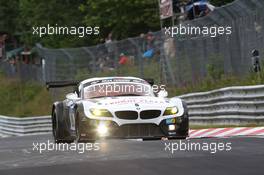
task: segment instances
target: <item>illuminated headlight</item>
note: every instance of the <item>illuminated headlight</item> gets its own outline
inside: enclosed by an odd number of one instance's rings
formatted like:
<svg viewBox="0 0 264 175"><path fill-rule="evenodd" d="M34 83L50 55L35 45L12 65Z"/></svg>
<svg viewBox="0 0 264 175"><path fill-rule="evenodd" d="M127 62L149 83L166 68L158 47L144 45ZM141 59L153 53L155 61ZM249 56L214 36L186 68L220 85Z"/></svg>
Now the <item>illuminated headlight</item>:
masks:
<svg viewBox="0 0 264 175"><path fill-rule="evenodd" d="M91 108L90 111L91 112L93 116L100 117L113 117L111 113L106 109Z"/></svg>
<svg viewBox="0 0 264 175"><path fill-rule="evenodd" d="M165 116L166 115L174 115L178 113L178 109L175 105L175 107L169 107L165 109L167 110L165 110L163 115Z"/></svg>
<svg viewBox="0 0 264 175"><path fill-rule="evenodd" d="M100 136L106 136L108 133L108 128L104 123L100 123L97 128L97 132L99 135Z"/></svg>
<svg viewBox="0 0 264 175"><path fill-rule="evenodd" d="M170 131L174 131L176 128L176 126L174 125L168 125L168 130Z"/></svg>

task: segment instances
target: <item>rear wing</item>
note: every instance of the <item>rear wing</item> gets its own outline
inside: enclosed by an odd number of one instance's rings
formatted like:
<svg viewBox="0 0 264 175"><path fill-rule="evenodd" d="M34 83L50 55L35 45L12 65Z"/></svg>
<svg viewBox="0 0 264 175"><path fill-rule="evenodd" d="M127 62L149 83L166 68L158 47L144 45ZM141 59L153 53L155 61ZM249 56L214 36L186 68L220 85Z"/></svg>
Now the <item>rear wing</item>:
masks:
<svg viewBox="0 0 264 175"><path fill-rule="evenodd" d="M46 82L46 87L48 91L50 88L59 88L73 86L77 87L77 85L81 82L77 81L56 81L52 82Z"/></svg>
<svg viewBox="0 0 264 175"><path fill-rule="evenodd" d="M148 78L144 78L144 80L150 84L152 87L154 84L154 79Z"/></svg>
<svg viewBox="0 0 264 175"><path fill-rule="evenodd" d="M46 87L48 91L51 88L60 88L64 87L75 86L77 89L78 84L79 86L80 81L56 81L52 82L46 82ZM150 84L152 87L154 84L154 79L147 78L143 79Z"/></svg>

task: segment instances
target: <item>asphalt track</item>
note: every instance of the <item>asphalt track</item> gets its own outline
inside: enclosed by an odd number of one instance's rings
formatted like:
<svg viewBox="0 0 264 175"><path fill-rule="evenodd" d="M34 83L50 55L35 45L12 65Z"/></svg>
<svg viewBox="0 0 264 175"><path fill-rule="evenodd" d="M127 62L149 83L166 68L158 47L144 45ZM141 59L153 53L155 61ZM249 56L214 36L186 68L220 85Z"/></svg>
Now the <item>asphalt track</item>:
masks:
<svg viewBox="0 0 264 175"><path fill-rule="evenodd" d="M169 145L175 143L179 144L180 140L162 141L150 141L122 140L104 140L99 142L100 146L100 151L87 151L82 154L75 151L53 151L40 153L33 149L33 142L46 142L52 139L50 135L41 135L36 136L14 137L0 139L0 175L24 174L27 175L46 175L51 174L62 175L95 174L122 175L149 174L153 175L160 174L172 174L219 175L224 175L228 174L237 175L249 175L264 174L264 138L225 138L203 139L194 139L183 142L208 143L231 143L233 148L229 151L219 151L213 154L208 151L175 151L172 155L171 151L165 150L165 144Z"/></svg>

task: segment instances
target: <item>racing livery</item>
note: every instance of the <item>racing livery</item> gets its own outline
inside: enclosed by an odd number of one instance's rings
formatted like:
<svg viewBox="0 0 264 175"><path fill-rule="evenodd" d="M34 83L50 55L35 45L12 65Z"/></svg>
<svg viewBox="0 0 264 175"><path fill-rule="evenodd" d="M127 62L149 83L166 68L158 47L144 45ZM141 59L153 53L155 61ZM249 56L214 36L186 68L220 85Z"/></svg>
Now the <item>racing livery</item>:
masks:
<svg viewBox="0 0 264 175"><path fill-rule="evenodd" d="M51 82L47 83L47 88L54 88L74 85L76 88L75 92L67 94L65 101L59 101L54 103L52 109L52 123L53 135L56 143L65 142L81 141L92 142L102 137L113 138L138 138L147 139L174 138L185 138L188 136L189 124L188 113L186 105L180 98L167 98L167 92L163 89L156 94L153 91L153 81L132 77L103 77L101 78L93 78L78 82Z"/></svg>

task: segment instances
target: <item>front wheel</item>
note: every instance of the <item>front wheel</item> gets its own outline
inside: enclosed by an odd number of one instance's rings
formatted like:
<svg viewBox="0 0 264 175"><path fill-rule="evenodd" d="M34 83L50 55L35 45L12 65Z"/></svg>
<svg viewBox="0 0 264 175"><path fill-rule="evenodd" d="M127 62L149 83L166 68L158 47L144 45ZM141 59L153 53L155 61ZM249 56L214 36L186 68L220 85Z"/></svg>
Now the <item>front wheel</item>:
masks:
<svg viewBox="0 0 264 175"><path fill-rule="evenodd" d="M58 111L54 110L52 114L52 132L55 144L56 143L71 143L75 140L70 139L66 139L63 133L63 130L59 127L58 122Z"/></svg>

